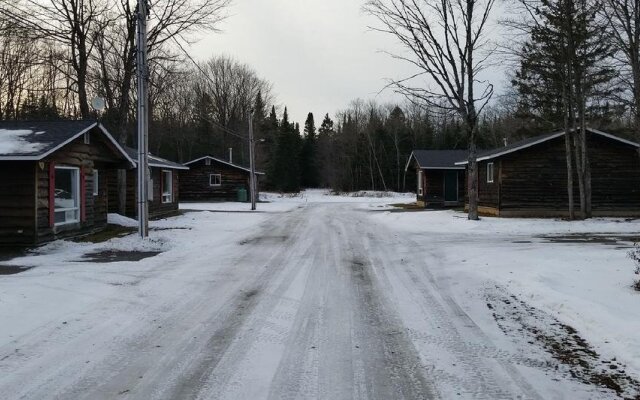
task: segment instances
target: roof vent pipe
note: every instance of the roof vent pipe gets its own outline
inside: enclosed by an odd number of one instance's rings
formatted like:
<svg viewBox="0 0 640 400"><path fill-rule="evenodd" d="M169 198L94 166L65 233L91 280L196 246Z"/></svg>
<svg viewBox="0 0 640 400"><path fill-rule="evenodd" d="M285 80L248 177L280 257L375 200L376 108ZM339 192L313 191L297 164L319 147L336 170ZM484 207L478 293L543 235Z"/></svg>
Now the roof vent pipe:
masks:
<svg viewBox="0 0 640 400"><path fill-rule="evenodd" d="M233 164L233 148L229 148L229 163Z"/></svg>

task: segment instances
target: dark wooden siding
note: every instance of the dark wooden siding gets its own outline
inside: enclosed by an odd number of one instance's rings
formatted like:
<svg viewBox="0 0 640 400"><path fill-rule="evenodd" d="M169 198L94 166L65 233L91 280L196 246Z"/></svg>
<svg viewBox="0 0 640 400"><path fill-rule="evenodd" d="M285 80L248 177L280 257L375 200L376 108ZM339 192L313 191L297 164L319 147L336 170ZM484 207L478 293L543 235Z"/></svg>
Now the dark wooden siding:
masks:
<svg viewBox="0 0 640 400"><path fill-rule="evenodd" d="M35 198L36 184L36 173L37 163L26 161L1 162L0 175L0 244L7 245L25 245L33 243L36 235L36 202Z"/></svg>
<svg viewBox="0 0 640 400"><path fill-rule="evenodd" d="M136 194L137 190L136 185L136 170L126 170L126 177L127 181L126 190L126 210L125 215L132 217L135 217L136 213ZM107 177L108 191L109 198L108 203L109 207L107 212L111 213L120 213L119 205L118 182L118 170L110 170Z"/></svg>
<svg viewBox="0 0 640 400"><path fill-rule="evenodd" d="M237 193L240 188L249 191L249 172L234 168L212 160L209 166L205 165L205 160L201 160L200 162L189 165L190 170L183 173L180 184L181 195L183 200L196 201L233 201L237 200ZM221 186L217 187L210 186L208 177L212 174L222 174L222 182Z"/></svg>
<svg viewBox="0 0 640 400"><path fill-rule="evenodd" d="M496 174L496 191L489 190L486 180L486 161L480 163L479 175L480 205L497 208L502 215L542 216L561 215L567 212L568 206L567 183L564 137L560 137L502 157L494 162ZM588 135L588 148L592 174L592 202L594 212L610 213L640 212L640 161L634 147L597 135ZM577 211L579 211L579 197L577 177L575 177L574 195Z"/></svg>
<svg viewBox="0 0 640 400"><path fill-rule="evenodd" d="M604 210L640 212L640 159L636 150L627 145L594 135L589 142L589 146L592 176L592 203L594 212Z"/></svg>
<svg viewBox="0 0 640 400"><path fill-rule="evenodd" d="M179 190L180 172L176 170L165 169L172 172L172 180L173 192L172 201L168 203L162 203L162 173L163 169L154 167L152 169L153 190L154 196L152 201L150 201L149 208L149 212L150 216L158 216L172 213L178 210L179 206Z"/></svg>
<svg viewBox="0 0 640 400"><path fill-rule="evenodd" d="M490 161L478 162L478 203L479 207L490 207L498 208L500 199L500 189L501 169L500 160L494 160ZM487 175L488 163L493 162L494 168L493 183L488 182Z"/></svg>
<svg viewBox="0 0 640 400"><path fill-rule="evenodd" d="M444 170L424 170L424 200L427 206L432 205L444 205Z"/></svg>
<svg viewBox="0 0 640 400"><path fill-rule="evenodd" d="M149 203L149 216L155 217L174 212L178 210L180 197L179 188L180 175L183 171L167 169L173 171L173 195L172 202L168 203L162 203L161 188L161 168L156 167L152 167L153 193L153 199ZM125 215L132 218L137 218L137 169L131 169L127 171L127 186ZM119 203L117 179L117 171L111 171L108 178L109 190L109 212L114 213L119 213Z"/></svg>
<svg viewBox="0 0 640 400"><path fill-rule="evenodd" d="M564 136L506 156L502 158L500 210L529 209L564 210L568 207L567 178L564 143Z"/></svg>
<svg viewBox="0 0 640 400"><path fill-rule="evenodd" d="M87 233L101 229L107 224L108 201L108 188L106 176L109 170L122 165L123 161L113 152L112 145L104 139L103 134L93 131L90 144L85 144L82 136L51 155L44 160L44 168L38 168L38 205L37 236L34 242L41 243L55 239ZM71 166L80 168L85 177L85 201L84 206L85 220L78 223L55 227L51 227L49 221L49 172L53 162L57 166ZM95 168L99 170L99 196L93 196L93 174Z"/></svg>
<svg viewBox="0 0 640 400"><path fill-rule="evenodd" d="M425 206L444 206L445 202L445 173L451 170L431 169L423 170L423 185L424 191L422 196L418 195L416 200L425 202ZM457 172L458 182L458 201L462 202L465 197L465 170L453 170Z"/></svg>

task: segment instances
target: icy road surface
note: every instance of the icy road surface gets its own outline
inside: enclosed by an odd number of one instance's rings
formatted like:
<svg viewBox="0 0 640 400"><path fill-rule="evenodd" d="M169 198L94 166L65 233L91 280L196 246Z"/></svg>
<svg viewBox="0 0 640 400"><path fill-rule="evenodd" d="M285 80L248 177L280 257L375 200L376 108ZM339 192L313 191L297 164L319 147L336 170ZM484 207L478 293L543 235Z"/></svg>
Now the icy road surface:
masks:
<svg viewBox="0 0 640 400"><path fill-rule="evenodd" d="M308 203L270 214L232 214L195 212L180 217L191 229L165 231L178 242L166 253L135 263L96 264L68 262L64 249L31 260L40 267L0 280L0 399L234 399L572 399L605 398L609 396L580 383L557 376L544 367L544 355L533 356L518 348L496 327L482 329L452 295L450 283L431 274L429 266L442 261L426 247L420 248L410 237L377 223L361 205ZM493 324L486 309L482 326Z"/></svg>

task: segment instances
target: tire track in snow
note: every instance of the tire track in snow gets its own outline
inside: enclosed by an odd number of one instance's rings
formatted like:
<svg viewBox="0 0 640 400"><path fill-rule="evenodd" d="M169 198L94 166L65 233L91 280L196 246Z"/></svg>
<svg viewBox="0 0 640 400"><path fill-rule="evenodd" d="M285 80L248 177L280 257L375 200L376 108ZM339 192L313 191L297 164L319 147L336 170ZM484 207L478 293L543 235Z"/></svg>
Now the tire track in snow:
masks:
<svg viewBox="0 0 640 400"><path fill-rule="evenodd" d="M136 307L127 307L117 310L104 307L104 311L90 310L104 314L104 321L96 326L69 323L69 332L64 335L47 329L30 334L33 349L28 342L21 341L21 345L30 351L35 362L13 371L8 392L18 398L111 398L122 392L122 398L158 398L163 396L164 390L178 380L181 369L188 368L190 360L197 351L200 340L194 341L192 337L204 338L209 330L215 327L219 319L232 309L239 292L251 290L257 282L271 275L272 271L265 271L252 282L241 278L247 275L241 270L256 269L250 253L215 272L211 276L225 275L225 279L181 284L174 287L175 292L163 293L150 298L145 287L127 288L143 295ZM169 261L162 267L149 271L148 285L154 285L160 280L180 278L182 260ZM279 220L277 225L290 233L295 232L300 224L299 217L273 217ZM212 304L207 292L212 290L228 299L221 304ZM92 351L77 354L76 349L99 350L95 355ZM263 249L263 259L269 258L267 249ZM46 343L50 334L56 343ZM278 249L273 258L284 252ZM137 328L134 332L129 328L133 325ZM85 359L92 359L90 364L85 363ZM53 346L47 352L47 344ZM64 387L58 382L65 382Z"/></svg>
<svg viewBox="0 0 640 400"><path fill-rule="evenodd" d="M277 351L283 345L295 312L298 308L298 298L287 296L293 280L303 278L311 266L308 261L303 266L296 264L300 260L311 260L313 241L303 239L312 237L312 228L308 223L308 210L298 208L290 217L297 222L298 228L294 231L280 227L261 232L254 239L250 239L249 243L261 242L258 237L288 237L286 241L266 241L279 249L278 256L270 262L274 266L269 275L260 279L260 289L256 296L256 304L246 315L235 334L229 341L224 351L218 354L216 363L207 361L200 363L199 367L193 369L199 378L195 381L191 379L183 380L176 390L172 392L170 398L222 399L227 398L254 398L244 393L255 389L243 384L244 377L251 371L260 377L252 386L264 385L268 386L272 378L267 367L261 372L255 370L251 357L260 352L261 348L275 349L276 361L273 371L277 368ZM250 251L257 260L262 256L258 247ZM275 361L270 358L267 362Z"/></svg>

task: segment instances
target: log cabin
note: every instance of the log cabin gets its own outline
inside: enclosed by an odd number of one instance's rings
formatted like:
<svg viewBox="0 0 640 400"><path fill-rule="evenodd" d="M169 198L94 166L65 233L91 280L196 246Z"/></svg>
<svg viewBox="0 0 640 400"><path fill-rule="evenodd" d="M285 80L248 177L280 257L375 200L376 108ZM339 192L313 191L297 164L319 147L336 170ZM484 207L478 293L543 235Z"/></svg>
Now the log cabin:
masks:
<svg viewBox="0 0 640 400"><path fill-rule="evenodd" d="M239 193L241 190L248 194L250 190L250 169L245 167L210 156L205 156L185 163L184 165L189 167L189 171L183 174L180 183L180 189L183 200L190 201L236 201L240 200ZM256 172L257 178L256 187L258 188L259 177L265 174L261 172Z"/></svg>
<svg viewBox="0 0 640 400"><path fill-rule="evenodd" d="M38 245L52 240L89 234L100 230L107 226L108 188L104 176L110 171L122 168L133 168L134 162L103 125L93 121L17 122L1 121L0 126L0 229L0 246L25 246Z"/></svg>
<svg viewBox="0 0 640 400"><path fill-rule="evenodd" d="M565 145L565 131L559 131L519 141L504 147L478 153L478 190L479 210L480 214L509 217L568 217L568 193ZM588 157L590 162L592 189L592 208L594 216L640 216L640 158L638 154L639 144L604 132L589 128L586 132ZM574 179L574 194L576 214L580 209L577 175ZM466 165L467 161L460 161L456 165Z"/></svg>
<svg viewBox="0 0 640 400"><path fill-rule="evenodd" d="M180 193L179 189L180 173L190 170L186 166L149 154L148 158L149 168L151 172L151 181L149 186L153 188L149 193L149 203L148 207L149 217L154 218L175 214L179 208ZM117 171L111 171L107 177L109 188L109 212L120 213L132 218L137 218L137 164L138 157L137 150L123 145L125 150L135 164L136 168L126 171L126 190L123 208L120 202L120 194L118 188L118 177Z"/></svg>
<svg viewBox="0 0 640 400"><path fill-rule="evenodd" d="M419 206L426 207L439 207L460 206L464 203L465 193L465 166L455 164L467 156L467 151L463 150L414 150L410 156L405 168L405 172L412 168L416 173L417 181L416 199Z"/></svg>

